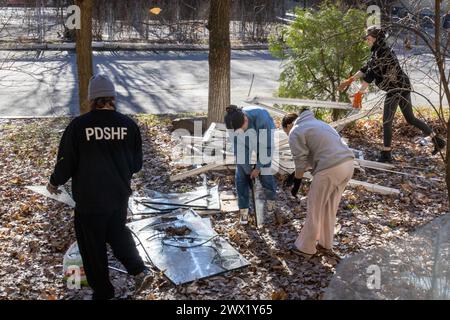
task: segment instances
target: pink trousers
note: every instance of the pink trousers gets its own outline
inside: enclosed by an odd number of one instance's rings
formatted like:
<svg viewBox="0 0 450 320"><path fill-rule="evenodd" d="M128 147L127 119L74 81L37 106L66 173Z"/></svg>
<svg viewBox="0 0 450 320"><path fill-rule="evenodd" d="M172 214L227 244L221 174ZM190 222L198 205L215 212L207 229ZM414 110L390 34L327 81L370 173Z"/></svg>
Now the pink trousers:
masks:
<svg viewBox="0 0 450 320"><path fill-rule="evenodd" d="M353 175L354 169L354 161L350 160L334 167L319 172L315 174L308 194L307 207L307 215L305 223L294 245L301 251L310 254L316 254L316 242L326 249L332 249L337 210L344 190Z"/></svg>

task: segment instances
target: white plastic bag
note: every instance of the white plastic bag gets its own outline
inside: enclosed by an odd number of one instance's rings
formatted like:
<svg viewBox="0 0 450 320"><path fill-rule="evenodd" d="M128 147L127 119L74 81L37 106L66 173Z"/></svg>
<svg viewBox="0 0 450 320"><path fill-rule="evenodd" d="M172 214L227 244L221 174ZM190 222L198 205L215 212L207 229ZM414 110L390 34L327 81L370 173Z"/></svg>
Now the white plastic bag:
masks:
<svg viewBox="0 0 450 320"><path fill-rule="evenodd" d="M89 286L84 271L82 258L79 250L77 242L74 242L69 248L65 254L63 260L63 269L64 279L66 282L69 289L79 289L83 286Z"/></svg>

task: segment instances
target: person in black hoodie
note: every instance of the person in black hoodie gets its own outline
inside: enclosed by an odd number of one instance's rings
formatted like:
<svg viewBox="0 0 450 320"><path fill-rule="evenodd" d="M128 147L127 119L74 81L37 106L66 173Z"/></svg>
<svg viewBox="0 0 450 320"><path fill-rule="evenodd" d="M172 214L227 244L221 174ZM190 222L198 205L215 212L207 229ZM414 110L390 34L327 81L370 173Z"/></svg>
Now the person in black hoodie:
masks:
<svg viewBox="0 0 450 320"><path fill-rule="evenodd" d="M413 112L411 97L411 93L412 89L409 77L402 69L394 52L385 42L386 34L379 26L372 26L367 29L367 34L364 38L371 49L372 54L367 64L363 67L353 76L341 83L339 87L339 91L345 91L356 79L362 79L362 84L360 90L355 94L353 104L354 108L360 108L363 94L371 82L375 82L379 89L387 92L384 105L383 122L383 131L384 147L378 160L381 162L392 162L391 148L392 136L392 126L394 117L398 106L400 106L401 111L407 122L421 130L426 136L430 136L434 145L433 155L437 154L439 151L445 147L445 141L434 133L430 127L424 122L416 118Z"/></svg>
<svg viewBox="0 0 450 320"><path fill-rule="evenodd" d="M76 204L75 211L75 232L87 280L94 292L93 299L110 299L114 297L114 288L109 280L107 249L107 243L110 245L116 258L124 265L129 274L135 276L136 290L138 292L147 286L152 279L152 273L145 265L138 252L130 231L126 226L128 199L131 194L131 179L133 174L141 170L142 164L142 142L139 128L133 120L115 110L115 85L105 76L100 74L92 77L89 84L89 96L91 111L74 119L68 126L63 134L59 147L56 164L47 187L49 192L58 194L58 188L72 178L72 193Z"/></svg>

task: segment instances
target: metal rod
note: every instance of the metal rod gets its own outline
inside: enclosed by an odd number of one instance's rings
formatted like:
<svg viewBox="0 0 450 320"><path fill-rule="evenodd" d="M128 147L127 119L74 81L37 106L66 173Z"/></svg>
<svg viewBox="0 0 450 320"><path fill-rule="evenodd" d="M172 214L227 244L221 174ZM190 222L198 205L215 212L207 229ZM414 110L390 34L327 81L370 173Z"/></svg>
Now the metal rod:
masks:
<svg viewBox="0 0 450 320"><path fill-rule="evenodd" d="M251 92L254 80L255 74L252 74L252 78L251 83L248 94L248 97L250 97Z"/></svg>
<svg viewBox="0 0 450 320"><path fill-rule="evenodd" d="M117 271L124 274L128 274L128 272L124 270L110 266L107 267L112 270Z"/></svg>
<svg viewBox="0 0 450 320"><path fill-rule="evenodd" d="M186 204L185 205L187 204L195 201L198 200L202 199L211 195L208 193L206 194L193 199L187 201L182 204Z"/></svg>
<svg viewBox="0 0 450 320"><path fill-rule="evenodd" d="M197 205L182 204L174 203L167 203L154 201L150 201L144 200L146 201L136 201L144 205L147 204L160 205L164 205L176 207L193 208L207 208L207 206Z"/></svg>

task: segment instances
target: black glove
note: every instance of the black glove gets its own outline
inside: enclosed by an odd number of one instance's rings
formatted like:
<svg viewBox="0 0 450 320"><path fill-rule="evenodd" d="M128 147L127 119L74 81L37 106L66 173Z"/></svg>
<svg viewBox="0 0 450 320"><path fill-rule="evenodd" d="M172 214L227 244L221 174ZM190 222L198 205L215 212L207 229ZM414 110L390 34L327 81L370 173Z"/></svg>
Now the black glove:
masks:
<svg viewBox="0 0 450 320"><path fill-rule="evenodd" d="M293 185L294 183L292 190L291 188L291 192L292 196L297 197L298 192L300 188L302 181L302 179L298 179L294 177L294 181Z"/></svg>
<svg viewBox="0 0 450 320"><path fill-rule="evenodd" d="M246 178L249 185L250 189L253 189L254 182L253 179L251 179L250 175L246 175Z"/></svg>
<svg viewBox="0 0 450 320"><path fill-rule="evenodd" d="M289 187L293 185L295 180L295 172L292 172L292 173L288 175L286 179L284 181L283 186L285 187Z"/></svg>

